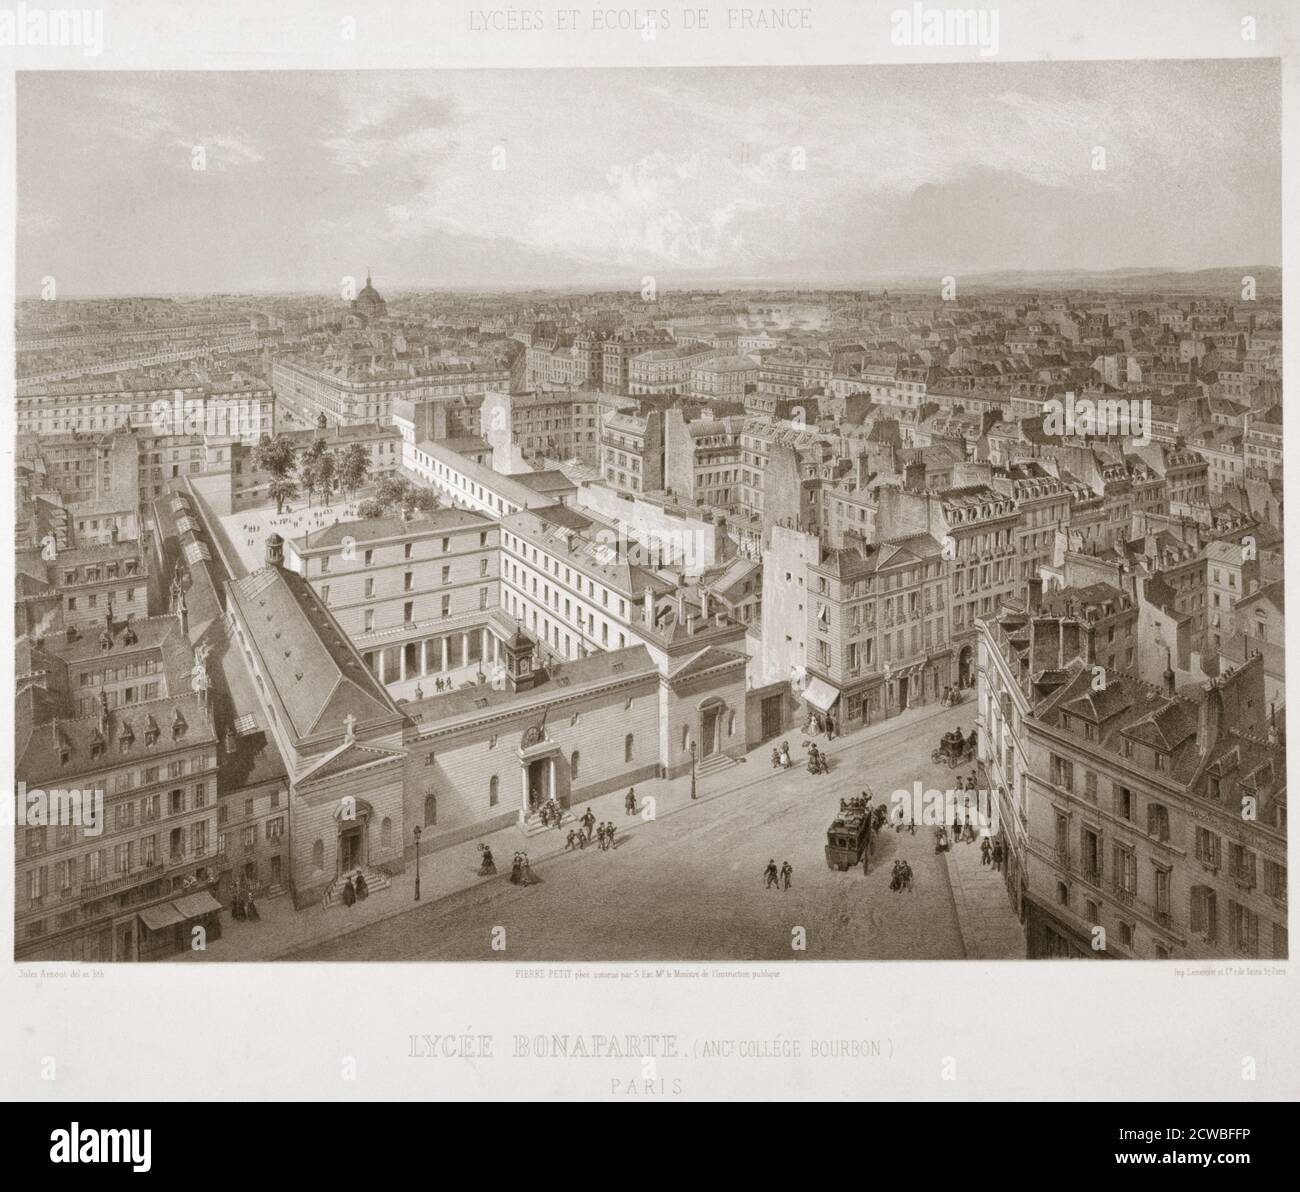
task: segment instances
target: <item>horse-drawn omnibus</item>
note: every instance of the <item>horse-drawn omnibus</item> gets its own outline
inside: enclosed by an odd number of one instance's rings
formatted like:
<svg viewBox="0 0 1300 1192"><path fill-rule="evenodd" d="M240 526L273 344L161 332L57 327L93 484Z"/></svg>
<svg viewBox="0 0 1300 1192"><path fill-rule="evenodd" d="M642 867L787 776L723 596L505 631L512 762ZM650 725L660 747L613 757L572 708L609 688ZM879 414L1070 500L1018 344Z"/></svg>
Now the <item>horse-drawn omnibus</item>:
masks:
<svg viewBox="0 0 1300 1192"><path fill-rule="evenodd" d="M828 867L843 872L860 862L864 864L870 851L873 832L879 830L883 806L873 812L869 807L869 793L861 797L841 800L840 809L827 831L827 842L824 849Z"/></svg>

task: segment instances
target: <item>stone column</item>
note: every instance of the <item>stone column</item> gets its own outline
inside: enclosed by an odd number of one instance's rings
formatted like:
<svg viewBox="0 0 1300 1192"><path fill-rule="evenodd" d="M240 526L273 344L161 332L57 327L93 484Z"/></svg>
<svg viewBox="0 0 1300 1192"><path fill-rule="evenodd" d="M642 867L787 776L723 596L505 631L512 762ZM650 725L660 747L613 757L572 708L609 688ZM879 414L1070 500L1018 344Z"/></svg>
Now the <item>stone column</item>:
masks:
<svg viewBox="0 0 1300 1192"><path fill-rule="evenodd" d="M461 666L467 666L469 659L468 653L469 649L470 635L468 631L463 631L461 637Z"/></svg>
<svg viewBox="0 0 1300 1192"><path fill-rule="evenodd" d="M448 644L449 640L445 635L439 639L441 644L441 671L445 673L449 668L449 648Z"/></svg>
<svg viewBox="0 0 1300 1192"><path fill-rule="evenodd" d="M380 647L377 652L379 681L382 685L386 684L386 676L385 653L384 649Z"/></svg>

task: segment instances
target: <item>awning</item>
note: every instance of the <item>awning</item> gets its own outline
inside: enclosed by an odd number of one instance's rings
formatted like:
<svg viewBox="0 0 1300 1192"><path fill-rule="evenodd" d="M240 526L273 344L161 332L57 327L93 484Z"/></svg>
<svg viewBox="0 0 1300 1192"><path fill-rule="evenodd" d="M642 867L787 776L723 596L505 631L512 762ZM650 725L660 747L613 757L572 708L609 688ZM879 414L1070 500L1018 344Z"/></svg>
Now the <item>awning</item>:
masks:
<svg viewBox="0 0 1300 1192"><path fill-rule="evenodd" d="M188 920L222 909L221 905L207 890L186 895L174 900L171 904L183 919Z"/></svg>
<svg viewBox="0 0 1300 1192"><path fill-rule="evenodd" d="M824 713L829 711L839 697L839 691L821 679L813 677L810 681L802 694L802 698L811 706Z"/></svg>
<svg viewBox="0 0 1300 1192"><path fill-rule="evenodd" d="M184 918L171 903L164 903L142 909L139 913L139 917L147 928L152 931L160 931L166 928L183 922Z"/></svg>

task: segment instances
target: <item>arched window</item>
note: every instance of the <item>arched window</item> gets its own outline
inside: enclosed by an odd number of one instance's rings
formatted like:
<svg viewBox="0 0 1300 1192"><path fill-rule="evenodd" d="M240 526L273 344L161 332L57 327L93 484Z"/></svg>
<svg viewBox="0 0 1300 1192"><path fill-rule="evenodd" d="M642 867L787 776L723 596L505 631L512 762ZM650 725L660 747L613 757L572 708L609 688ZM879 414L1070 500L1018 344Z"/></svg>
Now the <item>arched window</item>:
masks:
<svg viewBox="0 0 1300 1192"><path fill-rule="evenodd" d="M390 817L384 817L381 824L381 847L389 850L392 846L392 822Z"/></svg>
<svg viewBox="0 0 1300 1192"><path fill-rule="evenodd" d="M426 795L424 803L424 819L423 826L427 828L436 825L437 817L437 806L436 795L431 792Z"/></svg>
<svg viewBox="0 0 1300 1192"><path fill-rule="evenodd" d="M576 780L579 774L580 760L580 751L573 751L570 760L570 775L571 779Z"/></svg>
<svg viewBox="0 0 1300 1192"><path fill-rule="evenodd" d="M631 762L633 759L634 743L634 738L632 734L628 734L625 738L624 747L625 762Z"/></svg>
<svg viewBox="0 0 1300 1192"><path fill-rule="evenodd" d="M312 863L314 871L322 871L324 868L324 845L322 839L316 839L312 848Z"/></svg>
<svg viewBox="0 0 1300 1192"><path fill-rule="evenodd" d="M489 786L489 806L493 807L498 805L499 795L499 779L497 775L493 775L490 779Z"/></svg>

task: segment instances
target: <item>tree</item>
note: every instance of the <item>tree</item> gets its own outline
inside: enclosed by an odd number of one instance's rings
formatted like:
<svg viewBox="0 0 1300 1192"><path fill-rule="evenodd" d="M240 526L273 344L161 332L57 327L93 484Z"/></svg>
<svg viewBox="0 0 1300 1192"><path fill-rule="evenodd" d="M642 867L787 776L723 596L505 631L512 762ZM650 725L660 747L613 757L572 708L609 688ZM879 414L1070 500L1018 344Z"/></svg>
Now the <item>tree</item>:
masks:
<svg viewBox="0 0 1300 1192"><path fill-rule="evenodd" d="M261 439L254 448L252 455L252 462L255 469L269 473L274 477L284 477L293 469L297 453L297 449L292 440L280 433L273 438L268 436Z"/></svg>
<svg viewBox="0 0 1300 1192"><path fill-rule="evenodd" d="M413 487L406 503L406 508L427 512L440 508L440 501L432 489Z"/></svg>
<svg viewBox="0 0 1300 1192"><path fill-rule="evenodd" d="M387 507L381 502L373 498L368 498L360 503L358 507L358 514L360 518L364 519L385 517L388 512Z"/></svg>
<svg viewBox="0 0 1300 1192"><path fill-rule="evenodd" d="M410 481L399 475L390 475L382 478L377 485L375 495L376 499L386 506L394 507L405 505L412 486Z"/></svg>
<svg viewBox="0 0 1300 1192"><path fill-rule="evenodd" d="M338 482L338 458L333 452L324 452L316 463L316 479L318 488L322 493L327 502Z"/></svg>
<svg viewBox="0 0 1300 1192"><path fill-rule="evenodd" d="M371 463L369 452L360 444L350 444L343 453L338 468L338 476L339 482L350 498L354 497L357 489L365 483L369 475Z"/></svg>
<svg viewBox="0 0 1300 1192"><path fill-rule="evenodd" d="M308 494L308 503L310 506L312 497L320 486L320 461L318 457L314 458L310 452L304 452L299 463L299 481Z"/></svg>
<svg viewBox="0 0 1300 1192"><path fill-rule="evenodd" d="M298 486L293 477L286 475L272 477L269 487L269 495L276 501L277 515L282 514L285 503L294 499L298 494Z"/></svg>

